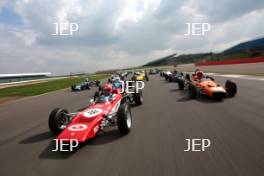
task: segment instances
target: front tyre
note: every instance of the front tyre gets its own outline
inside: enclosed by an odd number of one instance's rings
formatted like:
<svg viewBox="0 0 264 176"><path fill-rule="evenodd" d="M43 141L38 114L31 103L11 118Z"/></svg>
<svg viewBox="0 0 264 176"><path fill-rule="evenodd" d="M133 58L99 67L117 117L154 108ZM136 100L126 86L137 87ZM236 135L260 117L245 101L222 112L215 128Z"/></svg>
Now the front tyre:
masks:
<svg viewBox="0 0 264 176"><path fill-rule="evenodd" d="M190 75L188 74L187 73L185 77L186 79L186 80L190 81Z"/></svg>
<svg viewBox="0 0 264 176"><path fill-rule="evenodd" d="M96 80L95 83L98 88L100 85L100 81L98 80Z"/></svg>
<svg viewBox="0 0 264 176"><path fill-rule="evenodd" d="M233 82L229 80L227 80L225 84L225 88L227 93L229 97L234 97L236 95L237 91L237 87L236 83Z"/></svg>
<svg viewBox="0 0 264 176"><path fill-rule="evenodd" d="M95 102L100 95L99 91L96 91L94 95L94 100Z"/></svg>
<svg viewBox="0 0 264 176"><path fill-rule="evenodd" d="M72 91L75 91L75 85L72 85L71 88Z"/></svg>
<svg viewBox="0 0 264 176"><path fill-rule="evenodd" d="M54 135L59 135L67 126L70 122L70 120L68 116L67 117L68 111L66 109L56 108L50 114L48 122L49 127L52 133L56 134Z"/></svg>
<svg viewBox="0 0 264 176"><path fill-rule="evenodd" d="M147 76L145 76L145 80L148 81L149 81L149 77Z"/></svg>
<svg viewBox="0 0 264 176"><path fill-rule="evenodd" d="M180 79L179 78L178 83L179 90L183 90L184 88L184 80Z"/></svg>
<svg viewBox="0 0 264 176"><path fill-rule="evenodd" d="M143 102L143 94L141 90L137 93L136 92L133 94L133 98L134 100L136 105L141 105Z"/></svg>
<svg viewBox="0 0 264 176"><path fill-rule="evenodd" d="M124 135L129 133L131 129L132 125L132 116L130 108L128 104L126 103L122 104L121 104L118 111L117 116L117 123L119 132Z"/></svg>
<svg viewBox="0 0 264 176"><path fill-rule="evenodd" d="M86 90L87 88L89 91L90 87L88 83L86 86Z"/></svg>
<svg viewBox="0 0 264 176"><path fill-rule="evenodd" d="M192 99L196 98L197 94L196 87L192 84L190 84L189 87L189 97Z"/></svg>

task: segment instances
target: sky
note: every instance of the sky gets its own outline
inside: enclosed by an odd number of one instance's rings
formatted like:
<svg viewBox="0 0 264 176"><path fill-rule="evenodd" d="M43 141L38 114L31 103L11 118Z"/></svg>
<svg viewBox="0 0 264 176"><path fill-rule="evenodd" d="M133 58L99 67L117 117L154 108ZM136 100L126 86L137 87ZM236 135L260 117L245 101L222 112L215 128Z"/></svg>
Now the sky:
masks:
<svg viewBox="0 0 264 176"><path fill-rule="evenodd" d="M138 66L148 62L174 53L185 54L203 52L219 52L241 42L264 36L264 0L223 0L219 1L209 0L87 0L0 0L0 74L13 73L50 72L54 75L67 74L74 72L92 72L100 70ZM186 23L210 23L211 29L204 35L184 35L188 29ZM79 31L74 31L72 35L51 35L56 32L55 23L66 24L76 23ZM66 29L63 33L70 33Z"/></svg>

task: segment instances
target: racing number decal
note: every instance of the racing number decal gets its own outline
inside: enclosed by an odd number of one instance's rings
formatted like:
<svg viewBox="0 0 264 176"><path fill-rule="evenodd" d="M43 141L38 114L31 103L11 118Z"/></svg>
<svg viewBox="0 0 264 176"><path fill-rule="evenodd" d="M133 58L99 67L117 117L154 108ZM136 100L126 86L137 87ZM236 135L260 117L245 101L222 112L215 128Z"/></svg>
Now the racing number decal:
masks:
<svg viewBox="0 0 264 176"><path fill-rule="evenodd" d="M74 125L73 125L67 128L71 131L81 131L87 129L87 125L83 124L76 124Z"/></svg>
<svg viewBox="0 0 264 176"><path fill-rule="evenodd" d="M101 113L103 110L98 108L93 108L95 109L91 109L83 113L84 116L88 118L94 117Z"/></svg>

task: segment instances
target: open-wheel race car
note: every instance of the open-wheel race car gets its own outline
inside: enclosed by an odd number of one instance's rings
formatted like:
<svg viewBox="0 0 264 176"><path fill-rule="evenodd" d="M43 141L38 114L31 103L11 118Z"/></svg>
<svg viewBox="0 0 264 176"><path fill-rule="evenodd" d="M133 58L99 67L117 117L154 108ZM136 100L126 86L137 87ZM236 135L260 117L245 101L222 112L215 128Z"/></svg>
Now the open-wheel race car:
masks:
<svg viewBox="0 0 264 176"><path fill-rule="evenodd" d="M96 80L94 81L84 80L86 81L79 83L81 84L73 85L71 86L71 90L74 91L78 91L90 89L92 86L99 86L100 82L101 81Z"/></svg>
<svg viewBox="0 0 264 176"><path fill-rule="evenodd" d="M226 81L225 86L222 86L216 82L214 78L211 76L205 76L201 70L197 69L194 74L191 75L187 74L185 80L180 80L178 83L179 89L182 90L186 87L187 87L189 92L190 98L196 98L198 94L205 95L212 98L220 100L227 97L233 97L236 95L237 91L237 86L235 82L228 80Z"/></svg>
<svg viewBox="0 0 264 176"><path fill-rule="evenodd" d="M165 79L170 82L177 82L175 83L180 82L178 81L184 79L184 73L183 72L179 72L175 70L176 71L174 71L170 74L166 75L166 78Z"/></svg>
<svg viewBox="0 0 264 176"><path fill-rule="evenodd" d="M133 103L137 105L141 104L143 100L142 96L142 92L134 93L130 95L123 93L119 93L119 89L113 89L111 84L104 84L100 90L93 99L90 100L90 104L86 108L80 112L70 113L65 109L61 108L57 108L53 110L50 114L48 123L50 129L57 137L58 141L62 140L67 142L73 139L81 143L95 137L99 132L104 130L104 128L112 126L117 126L120 133L124 135L130 132L132 125L132 116L130 106Z"/></svg>
<svg viewBox="0 0 264 176"><path fill-rule="evenodd" d="M142 70L143 71L135 72L131 79L133 81L149 81L149 79L148 75L146 71Z"/></svg>

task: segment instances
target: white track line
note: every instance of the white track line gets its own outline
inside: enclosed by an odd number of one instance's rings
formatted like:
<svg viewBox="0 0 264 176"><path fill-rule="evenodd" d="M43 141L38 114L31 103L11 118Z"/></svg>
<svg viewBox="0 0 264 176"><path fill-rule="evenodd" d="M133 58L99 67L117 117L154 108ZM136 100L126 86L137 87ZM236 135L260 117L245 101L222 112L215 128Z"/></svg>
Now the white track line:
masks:
<svg viewBox="0 0 264 176"><path fill-rule="evenodd" d="M251 80L264 81L264 77L251 76L245 75L230 74L223 74L213 73L209 73L216 76L226 77L235 78L244 79Z"/></svg>

